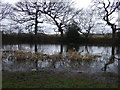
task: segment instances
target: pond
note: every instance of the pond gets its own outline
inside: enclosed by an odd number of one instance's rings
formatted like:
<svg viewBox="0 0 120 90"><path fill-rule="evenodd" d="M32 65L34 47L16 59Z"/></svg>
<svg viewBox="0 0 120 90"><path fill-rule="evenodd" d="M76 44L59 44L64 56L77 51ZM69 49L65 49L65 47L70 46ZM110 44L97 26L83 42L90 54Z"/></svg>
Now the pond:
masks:
<svg viewBox="0 0 120 90"><path fill-rule="evenodd" d="M33 52L38 52L49 55L57 54L61 54L65 55L68 51L74 49L81 55L89 54L94 55L99 55L100 57L95 58L91 60L70 60L66 59L62 60L54 60L50 59L40 60L19 60L21 61L14 60L10 60L7 58L2 58L2 69L5 70L13 72L18 71L26 72L27 71L44 70L61 71L69 72L73 72L82 73L82 72L89 73L106 72L110 72L113 73L118 74L118 63L120 56L120 49L119 47L105 46L92 46L82 45L84 46L78 45L71 45L47 44L40 44L36 45L28 44L21 44L17 45L3 45L2 47L2 51L11 50L21 50Z"/></svg>

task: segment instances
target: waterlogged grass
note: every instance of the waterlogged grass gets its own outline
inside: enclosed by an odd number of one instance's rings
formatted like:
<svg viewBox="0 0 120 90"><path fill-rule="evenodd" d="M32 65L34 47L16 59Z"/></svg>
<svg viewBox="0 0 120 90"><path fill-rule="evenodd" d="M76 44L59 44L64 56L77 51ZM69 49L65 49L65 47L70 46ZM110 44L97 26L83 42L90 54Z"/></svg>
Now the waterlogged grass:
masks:
<svg viewBox="0 0 120 90"><path fill-rule="evenodd" d="M70 77L66 76L61 72L57 73L59 72L54 73L50 72L38 71L40 72L25 72L27 73L21 72L9 72L3 71L3 79L2 84L3 86L1 87L6 88L117 88L117 85L110 84L106 83L103 83L97 82L93 80L87 80L86 78L86 80L79 76Z"/></svg>
<svg viewBox="0 0 120 90"><path fill-rule="evenodd" d="M67 52L67 54L66 55L58 54L49 55L36 52L36 53L21 51L23 50L17 50L15 51L9 50L7 51L3 51L2 58L8 58L8 60L14 60L12 59L17 60L34 60L38 59L47 60L45 59L59 60L67 59L72 60L91 60L98 57L102 57L98 55L87 54L83 55L78 55L80 54L76 51L71 51ZM6 54L11 54L9 56Z"/></svg>

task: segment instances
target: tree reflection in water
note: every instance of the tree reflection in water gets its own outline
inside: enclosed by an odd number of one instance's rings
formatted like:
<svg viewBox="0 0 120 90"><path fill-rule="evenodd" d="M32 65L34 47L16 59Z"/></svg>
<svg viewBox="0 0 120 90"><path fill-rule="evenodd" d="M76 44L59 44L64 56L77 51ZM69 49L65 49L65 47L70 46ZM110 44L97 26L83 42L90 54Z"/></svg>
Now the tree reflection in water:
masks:
<svg viewBox="0 0 120 90"><path fill-rule="evenodd" d="M21 69L19 68L24 69L31 70L31 68L36 69L34 70L39 70L43 68L46 69L54 69L61 70L59 69L68 70L76 70L92 72L101 72L101 68L106 72L110 71L111 72L115 72L116 74L116 68L117 62L115 57L120 55L119 51L120 51L118 47L117 48L113 47L95 46L89 46L71 45L56 45L58 47L55 47L55 45L38 45L37 44L35 45L33 47L33 45L29 47L29 45L22 45L16 50L20 49L25 50L27 51L28 49L33 51L37 53L43 53L44 56L46 52L47 55L57 54L55 55L61 54L65 55L66 53L66 51L73 50L73 48L74 48L76 52L80 53L81 55L88 54L96 55L100 55L103 56L98 59L88 60L69 60L64 58L60 60L58 59L53 59L55 60L49 59L42 60L40 59L36 59L31 61L27 60L22 62L23 61L16 61L17 63L12 64L12 61L8 61L6 60L3 64L4 68L3 69L7 70L7 69L11 70L15 68L19 70ZM17 46L13 45L11 46L9 46L9 47L13 47L10 49L12 49ZM55 53L51 53L51 50L55 51ZM108 59L109 55L110 57L108 61ZM110 70L113 69L114 71ZM44 50L44 52L41 51ZM3 48L5 48L4 46ZM46 47L43 47L44 46ZM7 47L8 48L8 46Z"/></svg>
<svg viewBox="0 0 120 90"><path fill-rule="evenodd" d="M60 47L60 54L63 54L63 44L61 44Z"/></svg>
<svg viewBox="0 0 120 90"><path fill-rule="evenodd" d="M76 49L74 50L78 52L79 50L79 45L77 44L70 44L68 45L67 46L66 51L67 53L70 49L72 51L74 49Z"/></svg>
<svg viewBox="0 0 120 90"><path fill-rule="evenodd" d="M38 70L38 59L36 59L35 62L36 70ZM37 44L35 42L35 48L34 46L35 50L35 53L39 52L38 51Z"/></svg>
<svg viewBox="0 0 120 90"><path fill-rule="evenodd" d="M114 63L116 59L117 60L118 59L119 61L119 58L117 58L114 56L118 53L118 50L116 50L116 54L115 53L115 46L112 46L111 55L109 58L107 63L103 65L105 66L101 69L106 72L109 65ZM119 48L118 47L118 49L119 49ZM119 65L119 64L118 63L118 65Z"/></svg>

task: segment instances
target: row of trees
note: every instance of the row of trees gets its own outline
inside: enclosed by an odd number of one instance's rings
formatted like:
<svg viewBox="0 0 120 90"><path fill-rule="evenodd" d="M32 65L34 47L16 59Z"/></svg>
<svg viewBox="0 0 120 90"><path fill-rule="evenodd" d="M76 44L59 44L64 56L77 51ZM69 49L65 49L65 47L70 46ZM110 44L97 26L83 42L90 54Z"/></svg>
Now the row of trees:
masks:
<svg viewBox="0 0 120 90"><path fill-rule="evenodd" d="M10 26L9 30L12 26L12 30L14 29L20 31L17 33L19 33L23 30L28 30L30 33L33 29L35 35L37 35L38 31L42 31L41 26L43 23L47 23L55 25L57 29L54 29L55 32L60 32L62 38L67 29L66 27L70 25L74 25L73 24L80 28L79 29L78 32L82 34L86 37L88 37L91 32L96 30L96 32L98 32L97 30L102 30L103 33L105 30L106 24L111 27L113 38L115 38L115 33L120 30L118 23L115 22L119 22L118 16L116 16L120 9L120 4L119 0L112 1L110 0L93 0L92 2L92 6L91 4L90 9L77 9L74 7L74 3L69 1L70 2L66 2L63 0L54 1L48 0L40 1L42 0L26 0L18 2L14 5L0 3L1 8L0 13L0 22L2 22L1 26L2 30L7 30L6 26L5 25L6 21Z"/></svg>

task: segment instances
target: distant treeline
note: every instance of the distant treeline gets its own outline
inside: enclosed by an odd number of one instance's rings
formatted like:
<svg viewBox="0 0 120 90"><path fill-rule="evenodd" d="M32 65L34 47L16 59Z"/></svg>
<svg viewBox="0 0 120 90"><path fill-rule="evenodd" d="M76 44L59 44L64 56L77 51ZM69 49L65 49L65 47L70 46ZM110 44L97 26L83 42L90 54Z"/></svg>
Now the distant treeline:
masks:
<svg viewBox="0 0 120 90"><path fill-rule="evenodd" d="M43 34L33 35L35 34L3 34L2 37L2 42L3 44L7 44L8 42L8 44L13 43L17 43L15 44L20 43L51 43L49 44L56 43L60 43L60 37L58 36L50 36Z"/></svg>
<svg viewBox="0 0 120 90"><path fill-rule="evenodd" d="M2 43L5 44L11 44L26 43L31 43L35 44L33 43L44 44L57 44L64 43L64 44L68 43L72 43L85 44L83 43L88 44L108 44L110 45L114 43L115 44L120 44L120 39L115 39L114 42L112 38L108 36L109 37L103 36L95 36L97 35L93 36L92 36L88 38L83 37L85 36L80 36L79 39L76 40L72 39L76 42L69 42L67 38L65 36L62 38L58 35L52 35L40 34L36 35L32 34L2 34Z"/></svg>

